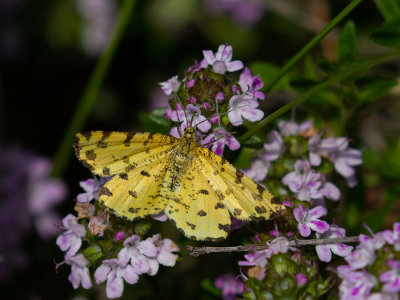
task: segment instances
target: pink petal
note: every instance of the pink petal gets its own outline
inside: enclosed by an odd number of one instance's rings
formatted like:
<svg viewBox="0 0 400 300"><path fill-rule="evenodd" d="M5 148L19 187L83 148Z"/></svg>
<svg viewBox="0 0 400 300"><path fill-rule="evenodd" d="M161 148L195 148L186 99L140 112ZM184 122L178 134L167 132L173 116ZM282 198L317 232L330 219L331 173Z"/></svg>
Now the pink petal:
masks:
<svg viewBox="0 0 400 300"><path fill-rule="evenodd" d="M243 64L241 61L237 60L235 61L233 61L229 63L228 62L227 69L230 72L232 72L242 69L244 65Z"/></svg>
<svg viewBox="0 0 400 300"><path fill-rule="evenodd" d="M319 233L323 233L329 230L329 224L327 222L319 220L311 220L307 225L313 230Z"/></svg>
<svg viewBox="0 0 400 300"><path fill-rule="evenodd" d="M95 282L98 284L105 281L107 277L107 276L111 270L111 267L107 265L101 264L96 270L94 274Z"/></svg>
<svg viewBox="0 0 400 300"><path fill-rule="evenodd" d="M215 63L215 58L213 52L210 50L204 50L203 53L204 57L206 61L209 65L213 65L214 61Z"/></svg>
<svg viewBox="0 0 400 300"><path fill-rule="evenodd" d="M308 213L310 217L315 218L319 218L327 214L327 209L325 207L321 206L317 206L310 210L309 211Z"/></svg>
<svg viewBox="0 0 400 300"><path fill-rule="evenodd" d="M298 224L298 228L300 233L303 237L308 237L311 233L311 229L305 224Z"/></svg>
<svg viewBox="0 0 400 300"><path fill-rule="evenodd" d="M127 265L122 271L122 276L125 280L127 282L131 284L136 284L139 278L138 274L135 273L132 266L131 265Z"/></svg>
<svg viewBox="0 0 400 300"><path fill-rule="evenodd" d="M320 260L324 262L330 262L332 257L332 255L330 249L325 245L318 245L320 246L316 246L316 251Z"/></svg>
<svg viewBox="0 0 400 300"><path fill-rule="evenodd" d="M106 294L108 298L117 298L122 296L124 288L122 277L122 276L115 273L114 276L108 278L106 286Z"/></svg>

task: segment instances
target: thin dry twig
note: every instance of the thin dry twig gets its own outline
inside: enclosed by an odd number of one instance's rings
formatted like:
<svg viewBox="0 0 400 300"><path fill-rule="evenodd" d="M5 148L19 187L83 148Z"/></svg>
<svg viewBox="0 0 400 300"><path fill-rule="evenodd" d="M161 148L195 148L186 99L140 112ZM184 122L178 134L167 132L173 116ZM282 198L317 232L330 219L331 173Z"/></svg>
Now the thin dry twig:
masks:
<svg viewBox="0 0 400 300"><path fill-rule="evenodd" d="M266 244L259 244L255 245L251 244L249 245L245 245L225 247L197 247L187 246L187 249L190 255L194 256L198 256L206 254L214 253L239 252L249 252L257 250L264 250L270 247ZM344 243L353 243L358 241L359 237L354 235L353 237L334 238L320 239L306 239L308 240L297 239L289 240L289 247L300 247L313 245L313 246L329 244Z"/></svg>

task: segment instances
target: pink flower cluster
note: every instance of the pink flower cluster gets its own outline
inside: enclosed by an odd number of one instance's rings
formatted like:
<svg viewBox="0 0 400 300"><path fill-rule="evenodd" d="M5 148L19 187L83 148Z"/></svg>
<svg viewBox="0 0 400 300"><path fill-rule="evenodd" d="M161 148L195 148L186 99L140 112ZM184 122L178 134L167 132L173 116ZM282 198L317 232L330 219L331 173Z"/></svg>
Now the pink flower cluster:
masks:
<svg viewBox="0 0 400 300"><path fill-rule="evenodd" d="M392 230L387 230L374 234L372 238L364 235L360 235L359 240L360 243L354 251L349 255L344 258L348 264L337 267L338 276L342 279L339 289L341 299L350 299L352 300L365 299L373 300L378 299L397 299L400 292L400 261L394 257L399 257L400 245L400 223L395 223ZM390 255L386 260L386 271L380 274L375 274L374 268L369 268L376 263L376 258L384 255L382 254ZM391 246L391 250L384 246ZM380 290L377 289L381 286Z"/></svg>
<svg viewBox="0 0 400 300"><path fill-rule="evenodd" d="M289 246L289 242L287 238L281 236L267 242L268 248L264 250L258 251L244 255L246 260L238 262L239 266L258 266L264 269L263 271L258 273L257 279L262 280L265 276L265 267L267 264L269 259L274 255L281 253L286 253L290 250L293 251L297 251L297 249Z"/></svg>
<svg viewBox="0 0 400 300"><path fill-rule="evenodd" d="M122 295L124 286L123 280L131 284L135 284L138 280L140 275L145 273L150 275L154 275L158 272L159 264L170 267L174 266L178 255L172 253L179 251L179 247L173 243L170 239L161 239L161 235L157 234L152 237L140 242L140 236L134 235L124 240L124 247L120 250L117 258L105 259L99 267L95 270L94 276L96 283L107 281L106 289L107 297L112 298L116 298ZM71 272L68 278L76 290L81 284L86 290L92 287L89 269L89 262L82 253L78 253L86 236L86 230L85 226L78 223L75 216L70 214L63 219L63 223L65 230L57 239L56 243L65 254L64 261L58 264L57 267L65 263L71 265ZM116 236L121 236L119 231Z"/></svg>
<svg viewBox="0 0 400 300"><path fill-rule="evenodd" d="M159 264L171 267L175 265L178 255L172 253L179 251L179 247L169 239L161 239L161 235L157 234L143 241L136 235L131 236L124 241L124 248L121 249L116 259L111 259L103 260L102 264L95 271L94 276L96 283L107 281L106 288L106 293L108 298L117 298L122 296L124 287L123 280L130 284L135 284L138 280L140 274L147 274L153 276L158 272Z"/></svg>
<svg viewBox="0 0 400 300"><path fill-rule="evenodd" d="M220 45L216 53L210 50L203 51L204 58L201 62L192 66L188 70L187 77L180 82L177 75L160 84L165 94L171 97L170 102L175 101L175 105L168 108L166 112L166 118L178 124L169 131L172 136L179 138L189 124L196 128L198 139L203 146L209 148L220 156L222 154L226 145L232 150L237 150L241 144L229 133L231 127L243 125L243 120L254 122L261 120L265 114L258 107L258 101L264 99L264 94L260 90L264 85L258 76L253 76L248 68L244 68L237 81L232 82L229 86L223 88L221 82L214 82L210 74L212 73L218 76L224 76L229 79L225 74L243 69L243 63L238 60L232 61L232 55L233 51L230 45ZM221 121L221 117L224 113L228 117L226 121Z"/></svg>
<svg viewBox="0 0 400 300"><path fill-rule="evenodd" d="M64 232L59 235L56 242L60 249L65 252L64 261L57 264L57 268L63 264L71 265L71 272L68 278L76 290L81 284L83 288L88 289L92 287L92 283L89 268L94 262L89 262L85 255L85 249L79 252L84 244L90 243L87 237L87 228L93 236L97 235L103 239L111 239L119 250L117 258L107 257L95 271L94 276L96 283L107 281L106 288L107 297L116 298L122 296L125 281L133 285L139 280L139 275L144 274L154 275L158 272L159 264L166 266L174 266L178 255L174 253L180 250L170 239L163 239L157 234L140 242L140 236L134 235L125 239L125 232L121 230L105 235L105 231L109 228L109 216L106 211L100 210L97 215L94 215L96 208L90 201L98 200L100 188L107 182L108 178L95 178L80 182L80 186L86 191L78 195L75 208L78 212L78 218L70 213L62 220ZM159 214L152 217L160 221L166 221L166 214ZM91 218L87 226L80 224L79 219ZM119 248L122 240L124 248ZM103 256L102 252L98 253Z"/></svg>

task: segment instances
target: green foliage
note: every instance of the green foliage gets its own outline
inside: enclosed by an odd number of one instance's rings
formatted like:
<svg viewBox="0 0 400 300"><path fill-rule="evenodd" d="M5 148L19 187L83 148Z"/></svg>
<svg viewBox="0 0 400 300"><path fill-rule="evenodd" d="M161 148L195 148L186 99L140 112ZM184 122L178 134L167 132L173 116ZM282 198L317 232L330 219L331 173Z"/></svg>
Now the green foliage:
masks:
<svg viewBox="0 0 400 300"><path fill-rule="evenodd" d="M371 40L378 44L391 47L399 47L400 45L400 16L399 18L388 21L385 22L382 27L374 31L371 36Z"/></svg>
<svg viewBox="0 0 400 300"><path fill-rule="evenodd" d="M364 77L357 80L357 84L359 87L359 91L358 95L357 100L360 104L366 104L373 101L378 100L384 96L393 88L398 84L398 80L393 78L386 78L375 76L371 77Z"/></svg>
<svg viewBox="0 0 400 300"><path fill-rule="evenodd" d="M400 2L397 0L374 0L374 1L380 12L385 19L387 21L391 21L396 19L400 17Z"/></svg>
<svg viewBox="0 0 400 300"><path fill-rule="evenodd" d="M338 41L338 53L339 61L343 62L344 61L351 61L355 59L358 51L357 42L357 36L356 29L354 24L351 20L346 22L345 26L343 28Z"/></svg>

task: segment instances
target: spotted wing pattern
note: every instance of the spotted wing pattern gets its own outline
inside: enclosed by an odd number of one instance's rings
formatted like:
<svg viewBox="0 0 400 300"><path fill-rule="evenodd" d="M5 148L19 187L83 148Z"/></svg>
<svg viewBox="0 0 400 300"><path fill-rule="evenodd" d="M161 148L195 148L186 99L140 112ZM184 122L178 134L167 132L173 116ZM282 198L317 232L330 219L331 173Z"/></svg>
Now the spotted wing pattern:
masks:
<svg viewBox="0 0 400 300"><path fill-rule="evenodd" d="M80 133L75 136L74 146L76 155L83 165L90 169L95 174L101 176L109 176L119 174L125 174L135 168L149 163L156 160L162 160L165 155L172 150L172 146L176 143L177 139L171 136L155 133L138 133L118 132L92 131L85 133Z"/></svg>

